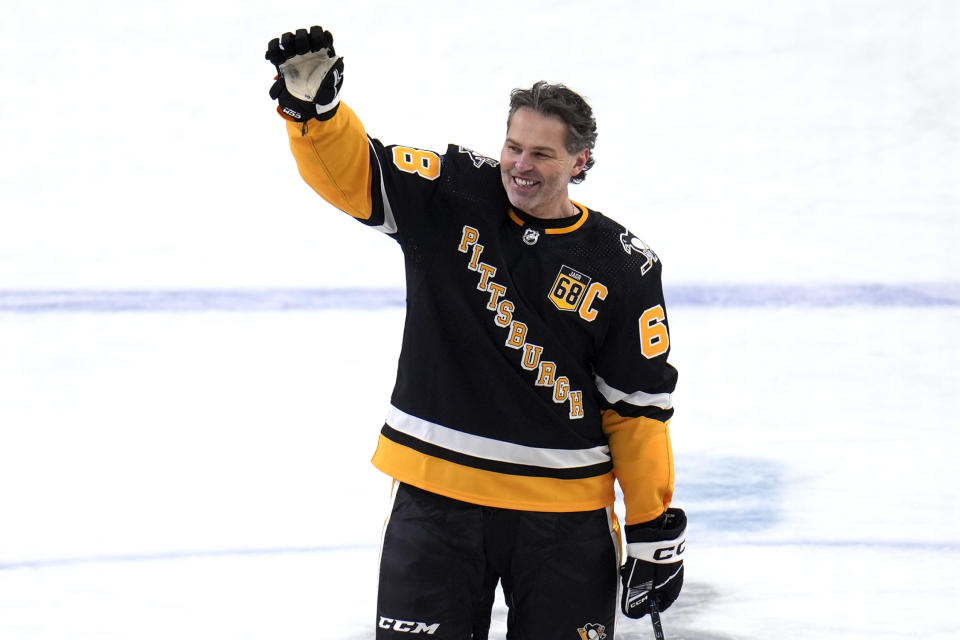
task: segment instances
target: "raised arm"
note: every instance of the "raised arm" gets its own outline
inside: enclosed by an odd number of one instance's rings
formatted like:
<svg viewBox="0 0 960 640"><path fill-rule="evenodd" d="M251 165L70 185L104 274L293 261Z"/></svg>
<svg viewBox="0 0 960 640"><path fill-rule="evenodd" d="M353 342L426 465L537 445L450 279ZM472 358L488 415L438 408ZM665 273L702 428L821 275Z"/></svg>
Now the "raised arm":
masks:
<svg viewBox="0 0 960 640"><path fill-rule="evenodd" d="M315 25L310 30L300 29L269 41L266 58L276 66L277 75L269 95L278 102L277 111L285 119L291 148L302 178L326 201L364 223L398 239L398 219L421 213L434 190L441 167L441 157L432 152L404 147L387 146L368 136L360 119L340 98L344 77L344 59L335 53L332 34Z"/></svg>

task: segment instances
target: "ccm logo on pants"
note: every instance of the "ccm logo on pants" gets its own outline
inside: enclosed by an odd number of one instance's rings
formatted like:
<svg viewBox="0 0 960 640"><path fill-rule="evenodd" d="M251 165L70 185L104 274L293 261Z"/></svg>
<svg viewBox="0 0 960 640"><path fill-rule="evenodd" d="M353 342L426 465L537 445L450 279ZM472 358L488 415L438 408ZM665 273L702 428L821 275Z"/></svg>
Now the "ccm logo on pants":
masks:
<svg viewBox="0 0 960 640"><path fill-rule="evenodd" d="M397 620L383 616L380 616L378 624L379 628L414 634L425 633L429 635L433 635L441 624L437 623L429 625L422 622L416 622L401 620Z"/></svg>

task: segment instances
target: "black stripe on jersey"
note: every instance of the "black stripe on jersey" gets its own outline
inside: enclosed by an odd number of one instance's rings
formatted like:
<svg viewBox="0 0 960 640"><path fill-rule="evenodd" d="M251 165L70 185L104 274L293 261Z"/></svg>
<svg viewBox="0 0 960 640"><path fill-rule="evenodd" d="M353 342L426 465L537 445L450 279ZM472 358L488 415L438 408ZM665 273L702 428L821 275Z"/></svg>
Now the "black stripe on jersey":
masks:
<svg viewBox="0 0 960 640"><path fill-rule="evenodd" d="M397 443L425 454L469 467L512 475L534 477L547 477L568 480L588 478L606 474L613 469L612 461L598 464L580 467L556 469L491 460L457 452L432 444L396 430L385 423L381 431L383 436Z"/></svg>
<svg viewBox="0 0 960 640"><path fill-rule="evenodd" d="M667 409L663 409L653 406L645 406L643 407L624 402L618 402L608 406L623 417L644 417L649 418L663 422L666 422L672 418L674 412L673 408Z"/></svg>

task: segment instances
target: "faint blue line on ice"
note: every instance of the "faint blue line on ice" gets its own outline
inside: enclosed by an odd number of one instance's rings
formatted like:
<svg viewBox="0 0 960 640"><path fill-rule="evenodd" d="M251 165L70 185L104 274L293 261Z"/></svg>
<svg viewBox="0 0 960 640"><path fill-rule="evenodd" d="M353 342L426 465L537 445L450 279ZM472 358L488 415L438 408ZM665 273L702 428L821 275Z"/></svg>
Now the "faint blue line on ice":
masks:
<svg viewBox="0 0 960 640"><path fill-rule="evenodd" d="M207 550L191 550L132 554L102 555L55 558L36 560L28 560L0 563L0 571L10 570L39 569L102 564L117 564L198 559L309 554L317 554L348 551L376 551L379 547L373 544L346 544L322 546L263 548Z"/></svg>
<svg viewBox="0 0 960 640"><path fill-rule="evenodd" d="M401 288L260 288L254 289L87 290L0 290L0 313L39 314L78 312L110 313L125 312L260 312L347 310L375 310L404 307L405 291ZM960 307L960 281L904 284L858 283L822 285L760 284L682 284L665 286L665 297L669 307L685 306L746 308L769 307Z"/></svg>
<svg viewBox="0 0 960 640"><path fill-rule="evenodd" d="M259 289L107 290L0 290L0 312L29 313L100 312L172 312L235 311L250 312L315 311L345 309L370 310L404 306L405 292L398 288L368 289L299 289L265 288Z"/></svg>
<svg viewBox="0 0 960 640"><path fill-rule="evenodd" d="M0 571L31 570L54 568L67 568L85 565L106 565L157 562L170 562L182 560L279 556L284 555L313 555L349 551L377 551L378 544L346 544L323 546L207 550L86 556L17 561L0 563ZM875 549L898 552L936 551L950 553L960 552L960 543L949 541L821 540L751 540L711 542L703 539L702 544L711 547L733 546L869 549Z"/></svg>
<svg viewBox="0 0 960 640"><path fill-rule="evenodd" d="M874 283L802 284L756 284L664 285L667 306L748 307L828 307L851 306L882 307L919 307L960 306L960 282L897 283L896 284Z"/></svg>
<svg viewBox="0 0 960 640"><path fill-rule="evenodd" d="M762 540L758 541L742 540L726 542L704 542L705 545L721 547L726 546L786 547L824 548L865 549L876 549L907 552L930 551L953 553L960 552L960 543L952 541L902 541L880 540Z"/></svg>

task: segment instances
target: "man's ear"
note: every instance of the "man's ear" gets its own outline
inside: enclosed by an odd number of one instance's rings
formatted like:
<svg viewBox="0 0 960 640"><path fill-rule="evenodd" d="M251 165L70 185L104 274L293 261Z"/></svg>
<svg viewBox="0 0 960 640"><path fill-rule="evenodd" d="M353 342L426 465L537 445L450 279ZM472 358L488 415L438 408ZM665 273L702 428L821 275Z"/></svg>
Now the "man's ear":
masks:
<svg viewBox="0 0 960 640"><path fill-rule="evenodd" d="M578 176L584 169L588 161L590 150L588 149L584 149L576 154L576 160L571 172L571 178Z"/></svg>

